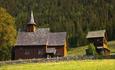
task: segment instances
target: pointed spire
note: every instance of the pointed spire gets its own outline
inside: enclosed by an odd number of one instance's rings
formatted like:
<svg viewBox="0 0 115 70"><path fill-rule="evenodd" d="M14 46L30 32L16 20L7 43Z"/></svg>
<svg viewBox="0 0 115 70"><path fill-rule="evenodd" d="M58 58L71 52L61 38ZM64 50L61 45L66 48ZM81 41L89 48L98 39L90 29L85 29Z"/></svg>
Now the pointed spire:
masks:
<svg viewBox="0 0 115 70"><path fill-rule="evenodd" d="M27 25L27 32L32 32L36 31L36 23L34 21L33 11L31 11L31 15L29 23Z"/></svg>
<svg viewBox="0 0 115 70"><path fill-rule="evenodd" d="M31 11L31 13L30 22L27 24L35 24L36 26L36 23L34 21L33 11Z"/></svg>

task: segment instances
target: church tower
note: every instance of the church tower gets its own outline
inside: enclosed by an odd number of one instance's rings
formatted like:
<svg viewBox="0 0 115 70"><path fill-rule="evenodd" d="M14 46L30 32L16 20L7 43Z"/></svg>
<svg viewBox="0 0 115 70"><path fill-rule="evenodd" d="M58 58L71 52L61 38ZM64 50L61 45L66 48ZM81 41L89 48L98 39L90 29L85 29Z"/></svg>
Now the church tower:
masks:
<svg viewBox="0 0 115 70"><path fill-rule="evenodd" d="M35 32L36 28L36 23L34 21L33 11L31 11L31 15L29 23L27 25L27 32Z"/></svg>

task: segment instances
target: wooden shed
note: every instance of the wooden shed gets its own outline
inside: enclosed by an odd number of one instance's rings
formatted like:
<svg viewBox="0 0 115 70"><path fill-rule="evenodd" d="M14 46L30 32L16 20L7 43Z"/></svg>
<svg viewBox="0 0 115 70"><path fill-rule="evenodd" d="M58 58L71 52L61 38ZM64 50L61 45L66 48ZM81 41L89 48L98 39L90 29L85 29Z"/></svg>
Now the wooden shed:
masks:
<svg viewBox="0 0 115 70"><path fill-rule="evenodd" d="M63 57L67 55L67 48L66 41L67 43L66 38L66 32L53 32L55 33L50 32L50 29L48 28L38 28L37 30L36 25L36 23L34 21L33 13L31 13L31 17L30 21L27 25L26 31L18 32L17 40L15 46L13 47L12 56L13 59L25 59L40 58L44 58L48 56L46 55L50 55Z"/></svg>
<svg viewBox="0 0 115 70"><path fill-rule="evenodd" d="M88 32L87 36L86 37L90 43L94 44L95 47L98 54L103 54L105 56L110 55L110 51L107 41L107 37L106 30L101 30L97 31L92 31Z"/></svg>

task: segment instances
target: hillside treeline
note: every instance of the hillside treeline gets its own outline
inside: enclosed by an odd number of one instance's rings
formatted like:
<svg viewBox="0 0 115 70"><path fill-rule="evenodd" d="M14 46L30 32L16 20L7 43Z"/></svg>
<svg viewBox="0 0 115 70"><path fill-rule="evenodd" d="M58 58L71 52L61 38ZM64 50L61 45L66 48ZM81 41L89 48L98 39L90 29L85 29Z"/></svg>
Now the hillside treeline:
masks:
<svg viewBox="0 0 115 70"><path fill-rule="evenodd" d="M54 31L58 32L61 31L65 31L68 33L68 37L67 38L71 47L74 47L86 44L87 42L86 38L85 38L88 31L96 30L105 29L107 30L108 38L108 40L114 40L115 38L115 4L115 0L0 0L0 6L6 9L15 19L16 30L19 31L25 30L26 25L29 20L30 11L33 10L36 23L37 23L38 27L50 27L50 28L52 32Z"/></svg>

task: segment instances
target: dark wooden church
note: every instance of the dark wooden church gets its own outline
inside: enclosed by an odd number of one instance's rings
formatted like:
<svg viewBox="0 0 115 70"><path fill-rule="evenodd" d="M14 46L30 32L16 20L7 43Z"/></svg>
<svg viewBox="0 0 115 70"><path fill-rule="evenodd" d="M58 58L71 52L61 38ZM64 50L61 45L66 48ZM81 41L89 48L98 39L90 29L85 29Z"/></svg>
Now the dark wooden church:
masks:
<svg viewBox="0 0 115 70"><path fill-rule="evenodd" d="M107 43L107 37L106 30L100 30L98 31L94 31L88 32L87 37L86 37L90 43L94 44L95 47L98 54L103 54L105 56L110 55L110 52L109 47Z"/></svg>
<svg viewBox="0 0 115 70"><path fill-rule="evenodd" d="M38 28L36 27L36 23L34 21L33 12L31 12L31 17L30 21L27 25L26 31L20 32L18 32L17 40L15 46L13 48L13 52L12 50L13 55L13 59L25 59L40 58L45 58L49 56L50 57L56 57L54 56L58 57L56 56L61 57L63 57L67 55L67 45L66 36L66 32L53 32L55 33L50 32L50 28Z"/></svg>

